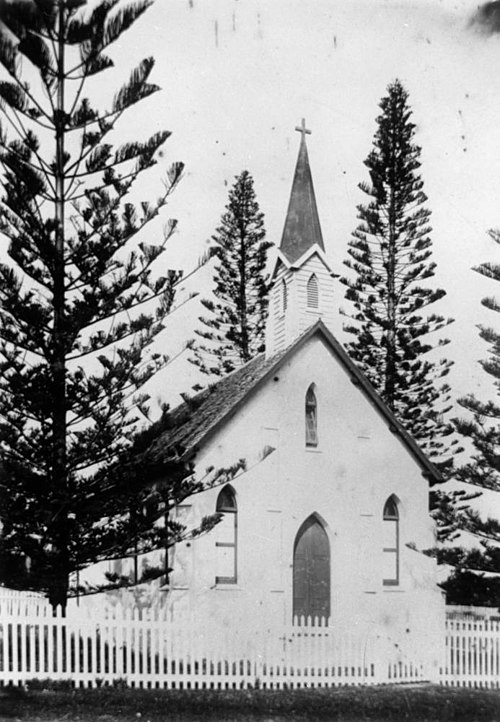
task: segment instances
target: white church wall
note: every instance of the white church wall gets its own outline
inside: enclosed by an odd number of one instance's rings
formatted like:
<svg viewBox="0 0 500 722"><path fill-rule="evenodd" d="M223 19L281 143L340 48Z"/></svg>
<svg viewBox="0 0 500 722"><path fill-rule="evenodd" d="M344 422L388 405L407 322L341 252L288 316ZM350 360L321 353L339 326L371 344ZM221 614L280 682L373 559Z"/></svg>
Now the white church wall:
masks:
<svg viewBox="0 0 500 722"><path fill-rule="evenodd" d="M193 542L183 551L192 557L192 576L187 586L192 611L198 611L203 624L218 624L229 619L248 626L292 620L293 546L299 527L312 512L319 515L325 526L331 546L332 623L380 630L381 635L393 634L398 639L427 639L429 625L422 616L422 609L444 609L434 578L435 563L420 552L434 545L433 526L428 514L428 486L415 460L340 366L324 343L316 335L294 354L205 445L198 458L198 467L227 464L243 456L252 469L234 483L238 508L238 579L236 584L216 584L214 532ZM400 584L396 587L383 586L383 506L392 493L399 499L400 523ZM304 399L310 382L315 384L318 407L318 447L305 448ZM219 489L213 489L193 498L193 513L199 517L214 512ZM278 447L272 455L253 467L266 438L273 438ZM173 574L174 595L177 570ZM413 544L418 551L406 547Z"/></svg>

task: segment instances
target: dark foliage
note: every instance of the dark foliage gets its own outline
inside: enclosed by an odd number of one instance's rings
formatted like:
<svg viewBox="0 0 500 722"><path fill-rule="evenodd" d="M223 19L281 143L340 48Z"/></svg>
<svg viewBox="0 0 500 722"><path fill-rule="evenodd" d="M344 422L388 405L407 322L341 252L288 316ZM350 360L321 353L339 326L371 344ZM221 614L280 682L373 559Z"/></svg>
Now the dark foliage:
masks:
<svg viewBox="0 0 500 722"><path fill-rule="evenodd" d="M471 461L457 470L457 478L479 493L484 490L500 493L500 405L495 398L500 393L500 333L494 328L487 326L479 326L480 336L489 346L489 356L479 364L493 382L493 398L483 402L470 395L459 400L460 405L469 413L470 417L455 420L457 429L472 446ZM463 509L461 515L461 526L480 541L482 549L482 562L473 567L493 571L500 574L500 521L492 518L484 518L471 509ZM473 269L491 281L500 281L500 265L492 263L484 263ZM495 297L489 296L482 299L482 306L497 314L500 310L500 306ZM500 231L492 230L489 236L500 245Z"/></svg>
<svg viewBox="0 0 500 722"><path fill-rule="evenodd" d="M96 108L87 94L87 81L114 65L108 49L150 6L150 0L140 0L128 5L112 0L92 4L54 0L24 0L0 4L0 64L5 72L0 84L0 159L3 187L0 203L0 231L9 242L7 261L0 264L0 444L3 459L0 476L1 517L4 523L0 553L13 563L3 565L9 585L46 590L52 603L65 606L71 574L95 562L163 548L188 532L168 519L166 525L157 524L179 500L200 487L176 458L164 462L162 484L157 473L151 480L146 452L135 453L132 445L138 421L148 419L148 397L140 390L169 360L150 348L171 308L179 273L156 265L175 227L175 220L145 236L144 227L160 214L181 176L182 163L174 163L167 171L157 198L134 205L129 197L142 173L155 166L169 131L159 131L147 139L113 145L113 138L127 110L159 89L150 80L155 61L149 57L141 61L121 88L109 96L108 107Z"/></svg>
<svg viewBox="0 0 500 722"><path fill-rule="evenodd" d="M203 300L203 304L211 316L199 318L206 328L197 331L198 336L209 343L202 344L194 343L195 356L191 361L205 373L219 375L227 373L250 360L264 348L264 334L268 303L268 281L265 271L267 252L272 244L265 240L264 218L256 200L252 177L248 171L242 171L229 193L229 201L212 241L211 254L217 258L214 275L215 285L214 293L216 300Z"/></svg>
<svg viewBox="0 0 500 722"><path fill-rule="evenodd" d="M353 321L344 327L355 338L347 346L348 351L397 418L435 461L445 462L445 438L452 431L443 421L443 416L449 409L449 387L442 380L448 372L452 362L444 359L433 360L432 349L448 342L442 338L432 344L430 338L452 321L435 314L423 315L425 308L440 300L446 293L440 289L426 288L421 284L434 276L436 265L431 261L432 247L429 224L430 212L425 206L426 197L419 171L421 149L414 143L415 127L412 122L407 92L397 79L388 89L388 95L382 99L372 150L365 161L371 181L358 186L369 198L367 205L358 205L359 225L352 235L345 264L353 273L353 277L341 279L347 288L346 296L355 311L348 314Z"/></svg>
<svg viewBox="0 0 500 722"><path fill-rule="evenodd" d="M441 586L446 594L446 602L450 605L483 606L500 608L500 578L494 577L490 577L464 570L456 569L452 575Z"/></svg>

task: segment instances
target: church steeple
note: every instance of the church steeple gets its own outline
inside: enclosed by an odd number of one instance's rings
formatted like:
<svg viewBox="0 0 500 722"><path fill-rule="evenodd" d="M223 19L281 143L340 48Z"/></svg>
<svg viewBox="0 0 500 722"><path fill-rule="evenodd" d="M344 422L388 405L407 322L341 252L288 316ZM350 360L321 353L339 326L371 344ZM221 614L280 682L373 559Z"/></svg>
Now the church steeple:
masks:
<svg viewBox="0 0 500 722"><path fill-rule="evenodd" d="M337 314L334 302L332 273L326 258L311 174L305 136L310 133L302 119L302 126L296 128L301 134L300 146L283 233L271 279L269 312L266 329L266 353L268 357L285 348L291 343L307 328L321 318L332 329Z"/></svg>
<svg viewBox="0 0 500 722"><path fill-rule="evenodd" d="M295 129L301 133L301 140L288 209L281 241L280 249L290 263L294 263L315 244L324 252L324 247L311 174L305 136L312 132L305 127L305 120L302 118L302 126Z"/></svg>

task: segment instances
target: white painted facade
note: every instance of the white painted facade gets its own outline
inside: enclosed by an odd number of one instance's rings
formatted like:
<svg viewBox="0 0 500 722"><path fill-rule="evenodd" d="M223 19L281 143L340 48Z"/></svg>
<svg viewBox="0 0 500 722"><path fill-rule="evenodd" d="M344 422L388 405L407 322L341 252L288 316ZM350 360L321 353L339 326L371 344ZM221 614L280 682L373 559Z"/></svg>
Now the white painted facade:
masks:
<svg viewBox="0 0 500 722"><path fill-rule="evenodd" d="M433 522L428 513L428 483L402 441L390 431L387 423L338 362L324 338L315 334L288 359L203 446L197 458L198 468L227 465L243 456L252 468L233 484L237 505L237 583L217 583L217 528L205 536L186 544L179 545L173 556L169 603L180 613L189 612L203 626L246 625L250 631L264 624L270 629L292 621L294 544L300 527L311 514L317 515L326 532L330 544L331 608L330 624L342 629L359 629L361 634L378 636L390 645L419 650L419 655L440 657L436 640L441 639L444 620L444 601L436 583L436 563L420 552L435 545ZM384 531L383 510L386 501L393 494L398 499L400 572L398 585L384 586ZM192 524L215 511L219 489L213 489L197 496L179 510L181 518ZM318 408L318 446L310 449L305 444L304 397L311 382L315 385ZM254 466L265 444L275 447L275 452Z"/></svg>

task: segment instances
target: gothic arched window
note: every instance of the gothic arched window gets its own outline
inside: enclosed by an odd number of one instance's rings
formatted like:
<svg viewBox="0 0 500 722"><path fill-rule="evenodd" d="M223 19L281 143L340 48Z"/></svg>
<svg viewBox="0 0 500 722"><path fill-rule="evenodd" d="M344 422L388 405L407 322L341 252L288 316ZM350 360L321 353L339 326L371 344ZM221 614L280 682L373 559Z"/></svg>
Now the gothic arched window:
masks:
<svg viewBox="0 0 500 722"><path fill-rule="evenodd" d="M222 514L222 518L215 528L216 540L216 583L236 583L237 579L237 506L235 493L231 486L228 485L223 488L217 497L216 512Z"/></svg>
<svg viewBox="0 0 500 722"><path fill-rule="evenodd" d="M281 315L284 315L287 309L288 301L288 291L287 284L285 280L282 280L281 285Z"/></svg>
<svg viewBox="0 0 500 722"><path fill-rule="evenodd" d="M305 402L305 420L306 442L306 446L313 447L318 445L317 413L317 405L316 396L314 390L314 384L312 384L307 391Z"/></svg>
<svg viewBox="0 0 500 722"><path fill-rule="evenodd" d="M330 545L326 531L314 513L303 523L298 532L295 541L293 559L293 617L311 617L328 619L330 615Z"/></svg>
<svg viewBox="0 0 500 722"><path fill-rule="evenodd" d="M316 275L312 274L309 278L307 282L307 307L317 309L319 306L319 290L318 281Z"/></svg>
<svg viewBox="0 0 500 722"><path fill-rule="evenodd" d="M383 512L383 584L389 586L395 586L399 584L399 512L396 498L392 495L386 501Z"/></svg>

